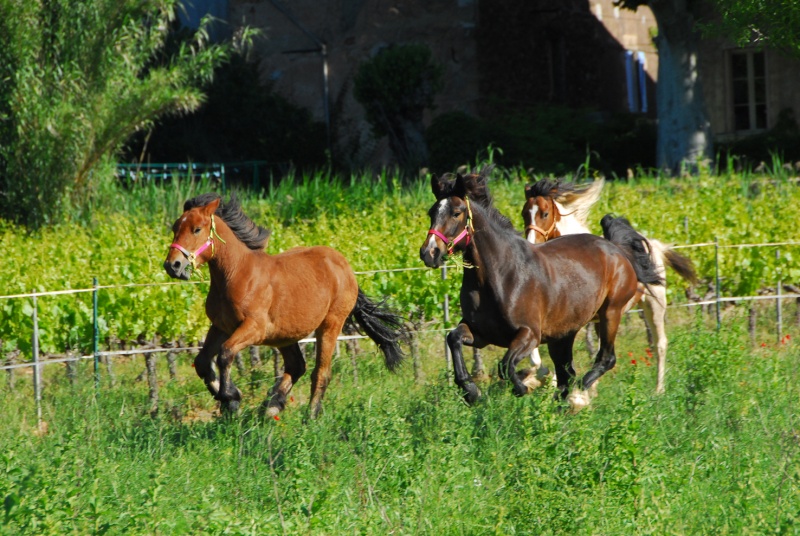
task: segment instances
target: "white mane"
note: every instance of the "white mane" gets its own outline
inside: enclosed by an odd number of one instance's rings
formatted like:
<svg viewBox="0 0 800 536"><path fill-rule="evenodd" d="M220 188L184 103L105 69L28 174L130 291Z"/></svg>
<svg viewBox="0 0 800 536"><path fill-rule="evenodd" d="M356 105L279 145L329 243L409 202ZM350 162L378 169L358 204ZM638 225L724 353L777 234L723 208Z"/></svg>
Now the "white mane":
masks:
<svg viewBox="0 0 800 536"><path fill-rule="evenodd" d="M571 192L554 198L555 203L561 215L561 221L556 225L562 235L571 234L590 233L587 223L587 219L592 206L599 200L604 184L604 179L600 178L596 180L578 196Z"/></svg>

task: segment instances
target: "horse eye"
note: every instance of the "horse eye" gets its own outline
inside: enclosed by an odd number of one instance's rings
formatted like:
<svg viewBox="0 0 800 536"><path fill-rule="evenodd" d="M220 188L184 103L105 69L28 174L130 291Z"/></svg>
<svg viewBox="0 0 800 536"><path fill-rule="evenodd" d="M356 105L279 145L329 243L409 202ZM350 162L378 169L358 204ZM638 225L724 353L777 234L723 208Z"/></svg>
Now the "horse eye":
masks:
<svg viewBox="0 0 800 536"><path fill-rule="evenodd" d="M549 216L549 212L544 212L543 214L543 218L547 218Z"/></svg>
<svg viewBox="0 0 800 536"><path fill-rule="evenodd" d="M196 227L198 228L195 228L193 232L195 235L200 233L202 229L200 227Z"/></svg>

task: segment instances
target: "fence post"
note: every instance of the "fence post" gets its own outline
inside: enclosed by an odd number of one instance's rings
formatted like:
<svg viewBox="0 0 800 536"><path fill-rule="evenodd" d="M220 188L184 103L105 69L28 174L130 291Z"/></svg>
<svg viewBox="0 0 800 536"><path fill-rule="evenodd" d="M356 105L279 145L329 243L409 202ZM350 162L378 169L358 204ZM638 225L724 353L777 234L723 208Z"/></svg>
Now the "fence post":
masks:
<svg viewBox="0 0 800 536"><path fill-rule="evenodd" d="M715 248L715 279L716 309L716 330L719 332L721 328L720 293L720 285L719 262L719 239L715 236L714 242Z"/></svg>
<svg viewBox="0 0 800 536"><path fill-rule="evenodd" d="M98 314L98 280L95 276L93 279L93 342L94 370L95 386L96 390L99 389L100 376L99 375L99 337Z"/></svg>
<svg viewBox="0 0 800 536"><path fill-rule="evenodd" d="M782 306L781 302L782 284L780 268L779 264L777 267L777 272L776 301L776 311L777 333L777 338L779 344L782 339ZM776 261L780 261L780 251L779 248L776 252Z"/></svg>
<svg viewBox="0 0 800 536"><path fill-rule="evenodd" d="M38 317L38 312L37 297L34 293L33 298L33 330L32 349L34 365L33 370L34 391L37 417L37 425L41 430L42 422L41 397L41 374L42 370L39 361L39 340Z"/></svg>
<svg viewBox="0 0 800 536"><path fill-rule="evenodd" d="M447 343L447 334L445 334L444 344L446 367L446 374L449 382L452 383L453 379L452 368L452 358L449 347ZM449 295L445 292L443 305L444 323L445 330L449 329ZM441 278L443 281L447 279L447 265L443 264L441 271Z"/></svg>

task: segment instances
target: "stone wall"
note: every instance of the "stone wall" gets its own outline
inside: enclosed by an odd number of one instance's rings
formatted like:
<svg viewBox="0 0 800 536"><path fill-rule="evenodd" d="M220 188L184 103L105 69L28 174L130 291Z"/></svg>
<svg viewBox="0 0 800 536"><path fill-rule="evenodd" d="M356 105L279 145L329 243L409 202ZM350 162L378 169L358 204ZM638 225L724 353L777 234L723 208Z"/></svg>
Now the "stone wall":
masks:
<svg viewBox="0 0 800 536"><path fill-rule="evenodd" d="M277 91L295 104L310 109L317 120L325 121L324 91L325 75L320 43L325 43L327 52L327 77L332 136L337 158L355 167L367 165L392 165L393 159L386 140L375 140L361 106L353 97L353 79L361 62L371 57L383 47L396 44L426 44L432 51L434 60L444 66L444 88L437 99L434 114L457 110L475 114L476 110L477 86L476 44L474 38L477 9L476 0L340 0L246 1L230 0L230 20L236 25L246 25L260 29L263 34L254 51L260 59L264 80L272 83Z"/></svg>

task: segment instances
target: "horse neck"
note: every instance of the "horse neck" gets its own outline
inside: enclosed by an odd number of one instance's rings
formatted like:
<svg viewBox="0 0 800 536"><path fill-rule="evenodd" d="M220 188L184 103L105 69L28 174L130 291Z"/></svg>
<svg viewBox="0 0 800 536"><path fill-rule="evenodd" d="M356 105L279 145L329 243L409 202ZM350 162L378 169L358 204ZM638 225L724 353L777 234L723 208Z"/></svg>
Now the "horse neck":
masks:
<svg viewBox="0 0 800 536"><path fill-rule="evenodd" d="M561 217L555 227L561 235L578 234L590 234L591 232L585 222L579 220L574 213L568 212L569 209L566 209L562 206L557 205Z"/></svg>
<svg viewBox="0 0 800 536"><path fill-rule="evenodd" d="M500 284L497 276L511 260L527 249L527 243L523 237L519 236L519 241L525 244L526 248L517 247L513 242L516 237L512 234L504 231L501 226L492 221L483 207L473 205L473 221L474 231L471 242L464 254L465 261L473 267L465 269L465 279L475 278L479 286L496 286Z"/></svg>
<svg viewBox="0 0 800 536"><path fill-rule="evenodd" d="M208 263L211 279L211 283L223 284L233 278L245 259L253 252L237 237L226 223L218 218L216 222L216 229L217 233L224 242L214 235L214 255Z"/></svg>

